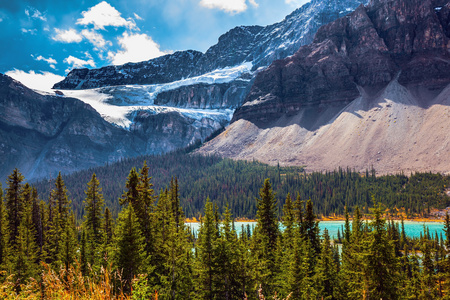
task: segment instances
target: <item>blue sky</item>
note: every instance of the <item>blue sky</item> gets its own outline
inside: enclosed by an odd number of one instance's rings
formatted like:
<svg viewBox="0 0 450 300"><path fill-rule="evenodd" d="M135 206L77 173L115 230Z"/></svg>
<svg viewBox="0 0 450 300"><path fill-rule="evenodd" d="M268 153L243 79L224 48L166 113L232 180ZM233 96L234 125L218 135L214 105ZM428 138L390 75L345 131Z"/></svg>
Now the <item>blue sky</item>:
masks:
<svg viewBox="0 0 450 300"><path fill-rule="evenodd" d="M280 21L295 9L309 0L116 0L98 1L86 0L63 1L59 0L1 0L0 7L0 71L11 76L34 88L44 85L48 86L61 79L73 68L97 68L107 65L146 60L179 50L195 49L203 52L216 43L219 36L235 26L242 25L267 25Z"/></svg>

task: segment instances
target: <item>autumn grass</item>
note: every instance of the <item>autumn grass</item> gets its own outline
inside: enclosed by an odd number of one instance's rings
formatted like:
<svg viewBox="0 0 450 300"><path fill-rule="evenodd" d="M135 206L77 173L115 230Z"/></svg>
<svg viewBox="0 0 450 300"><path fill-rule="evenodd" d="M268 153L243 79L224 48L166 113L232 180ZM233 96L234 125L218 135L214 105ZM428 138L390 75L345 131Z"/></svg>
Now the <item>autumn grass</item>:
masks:
<svg viewBox="0 0 450 300"><path fill-rule="evenodd" d="M14 275L7 276L0 286L0 299L11 300L27 299L32 300L50 299L67 300L105 300L109 299L120 300L126 300L133 299L133 291L129 294L125 294L123 290L124 282L121 278L120 272L111 272L110 268L101 268L99 272L88 277L83 275L79 265L72 266L67 269L63 267L56 271L52 269L47 264L42 264L43 271L39 281L32 278L29 279L27 284L17 285L14 279ZM157 299L156 293L147 299Z"/></svg>

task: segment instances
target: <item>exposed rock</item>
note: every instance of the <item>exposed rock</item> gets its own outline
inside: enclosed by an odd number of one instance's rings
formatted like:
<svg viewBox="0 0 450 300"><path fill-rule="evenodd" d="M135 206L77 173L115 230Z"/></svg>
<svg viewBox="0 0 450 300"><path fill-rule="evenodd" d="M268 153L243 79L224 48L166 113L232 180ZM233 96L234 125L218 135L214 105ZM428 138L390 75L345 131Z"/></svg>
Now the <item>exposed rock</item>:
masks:
<svg viewBox="0 0 450 300"><path fill-rule="evenodd" d="M340 167L349 167L359 172L373 167L381 173L428 171L450 173L450 158L449 123L444 121L450 117L450 45L448 31L450 2L425 0L375 0L365 7L361 6L352 13L320 28L317 33L312 44L301 47L294 56L275 62L268 68L257 75L255 82L243 106L236 111L232 123L226 131L202 147L199 152L207 154L216 154L237 159L256 159L267 163L287 165L305 165L309 171L331 170Z"/></svg>
<svg viewBox="0 0 450 300"><path fill-rule="evenodd" d="M197 51L190 50L186 51L180 51L144 62L134 63L129 63L119 66L109 66L98 69L75 69L70 72L64 80L54 85L54 89L86 89L105 86L109 86L131 84L146 84L165 83L179 80L185 77L195 76L199 74L197 63L203 54Z"/></svg>
<svg viewBox="0 0 450 300"><path fill-rule="evenodd" d="M131 135L124 130L116 127L107 122L90 106L76 99L53 96L44 96L36 93L6 75L0 74L0 138L0 152L2 159L0 163L0 171L2 181L16 166L30 179L52 175L59 171L64 172L71 172L83 168L87 168L141 153L140 142L132 143Z"/></svg>
<svg viewBox="0 0 450 300"><path fill-rule="evenodd" d="M275 62L266 70L259 73L252 88L243 105L234 115L233 120L244 119L255 121L265 121L298 111L306 106L322 106L332 102L349 103L359 95L358 86L372 92L378 91L390 82L400 73L399 82L404 85L420 85L430 89L443 89L450 81L450 40L445 33L441 23L444 18L439 19L431 0L423 1L415 0L411 1L401 0L396 1L379 0L371 2L367 7L361 5L352 13L329 24L322 26L318 31L312 44L301 47L294 56Z"/></svg>
<svg viewBox="0 0 450 300"><path fill-rule="evenodd" d="M165 83L200 75L218 69L238 65L244 62L252 62L255 68L268 66L274 60L284 58L293 54L303 45L310 43L319 27L347 14L353 10L362 3L367 3L368 0L313 0L292 13L280 22L267 26L240 26L232 29L220 36L217 44L209 48L204 54L193 50L183 51L139 63L130 63L120 66L109 66L98 69L73 69L64 80L54 85L56 89L83 89L115 85L134 84L150 84Z"/></svg>
<svg viewBox="0 0 450 300"><path fill-rule="evenodd" d="M185 108L214 109L221 109L228 108L235 109L242 104L250 88L249 80L238 79L230 83L216 84L201 84L186 86L158 94L154 102L157 105L161 105Z"/></svg>

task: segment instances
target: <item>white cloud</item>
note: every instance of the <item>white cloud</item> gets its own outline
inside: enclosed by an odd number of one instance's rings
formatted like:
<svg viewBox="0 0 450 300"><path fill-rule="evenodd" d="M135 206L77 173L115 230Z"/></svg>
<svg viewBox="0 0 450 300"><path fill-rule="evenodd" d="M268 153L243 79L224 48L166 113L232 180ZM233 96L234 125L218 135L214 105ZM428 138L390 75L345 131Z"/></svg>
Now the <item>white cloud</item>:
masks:
<svg viewBox="0 0 450 300"><path fill-rule="evenodd" d="M4 73L11 77L20 82L29 88L44 91L51 92L51 89L54 84L64 79L64 77L48 72L44 72L40 71L36 74L33 70L28 72L20 70L15 69Z"/></svg>
<svg viewBox="0 0 450 300"><path fill-rule="evenodd" d="M235 13L240 13L245 11L248 7L246 3L246 0L201 0L199 4L204 7L212 9L217 9L222 10L226 12L234 14ZM253 6L258 8L258 4L254 1L256 0L249 0L249 3Z"/></svg>
<svg viewBox="0 0 450 300"><path fill-rule="evenodd" d="M35 58L34 55L31 55L35 60L40 61L44 61L48 63L51 68L56 69L56 67L57 61L54 59L50 57L48 58L46 58L41 55L39 55L39 56Z"/></svg>
<svg viewBox="0 0 450 300"><path fill-rule="evenodd" d="M62 30L55 28L56 36L52 37L54 39L52 40L68 43L73 43L73 42L77 43L81 42L83 38L81 34L80 34L75 30L71 28L72 29L66 30Z"/></svg>
<svg viewBox="0 0 450 300"><path fill-rule="evenodd" d="M22 33L28 33L32 35L36 35L37 31L37 29L27 29L23 28L21 29Z"/></svg>
<svg viewBox="0 0 450 300"><path fill-rule="evenodd" d="M112 43L108 41L109 42L106 42L102 35L93 30L89 30L85 29L83 30L82 30L81 34L87 39L96 47L100 49L105 47L108 43L108 45L112 45Z"/></svg>
<svg viewBox="0 0 450 300"><path fill-rule="evenodd" d="M72 66L70 67L73 68L81 68L86 66L90 66L94 68L96 66L94 61L92 58L87 60L83 60L70 55L70 56L64 59L64 62Z"/></svg>
<svg viewBox="0 0 450 300"><path fill-rule="evenodd" d="M105 29L104 26L125 27L132 29L136 27L136 25L132 19L127 20L121 17L121 13L104 0L98 4L92 7L87 11L82 11L83 18L77 20L76 24L85 25L93 24L95 29Z"/></svg>
<svg viewBox="0 0 450 300"><path fill-rule="evenodd" d="M134 15L135 19L139 20L143 20L144 19L137 14L135 12Z"/></svg>
<svg viewBox="0 0 450 300"><path fill-rule="evenodd" d="M145 34L130 34L126 32L122 36L118 38L119 43L123 51L114 52L108 52L108 57L111 62L115 65L119 65L124 64L130 62L137 62L144 61L167 54L167 53L160 50L160 46L155 42L153 41L151 37Z"/></svg>
<svg viewBox="0 0 450 300"><path fill-rule="evenodd" d="M259 5L255 0L249 0L249 3L256 8L260 6Z"/></svg>
<svg viewBox="0 0 450 300"><path fill-rule="evenodd" d="M37 9L30 6L25 9L25 14L29 17L34 19L38 19L42 21L47 21L47 19L44 14L43 14L38 10Z"/></svg>

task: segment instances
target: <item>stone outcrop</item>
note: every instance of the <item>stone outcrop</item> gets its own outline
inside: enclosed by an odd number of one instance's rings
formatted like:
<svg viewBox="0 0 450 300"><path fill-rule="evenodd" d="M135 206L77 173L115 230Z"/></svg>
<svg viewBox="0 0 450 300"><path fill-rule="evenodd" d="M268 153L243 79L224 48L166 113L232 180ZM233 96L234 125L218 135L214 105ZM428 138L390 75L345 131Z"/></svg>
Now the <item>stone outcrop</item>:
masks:
<svg viewBox="0 0 450 300"><path fill-rule="evenodd" d="M59 171L65 173L102 164L129 156L135 156L143 151L139 148L142 143L135 142L129 133L108 123L90 106L76 99L66 98L62 99L56 96L45 96L34 92L6 75L0 74L0 144L0 168L3 180L16 166L30 179L52 175Z"/></svg>
<svg viewBox="0 0 450 300"><path fill-rule="evenodd" d="M247 62L252 62L255 69L259 67L266 67L275 60L284 58L295 53L301 45L309 44L313 39L314 35L319 27L347 14L355 9L359 4L368 2L366 0L313 0L288 15L283 21L267 26L239 26L230 30L218 38L218 43L209 48L205 53L191 50L177 52L147 61L136 63L130 63L119 66L109 66L98 69L75 69L70 72L65 79L53 87L57 89L84 89L116 85L135 84L155 84L171 82L200 75L214 70L237 65Z"/></svg>
<svg viewBox="0 0 450 300"><path fill-rule="evenodd" d="M255 121L263 121L276 118L297 112L304 107L321 107L329 105L346 105L360 95L362 89L369 94L381 90L399 74L398 82L403 85L419 85L430 90L442 90L450 81L450 40L448 35L449 3L442 4L432 0L373 0L366 8L362 5L349 15L321 27L317 32L312 44L301 47L294 56L274 62L268 69L258 73L254 84L242 107L235 114L232 120L245 119Z"/></svg>

